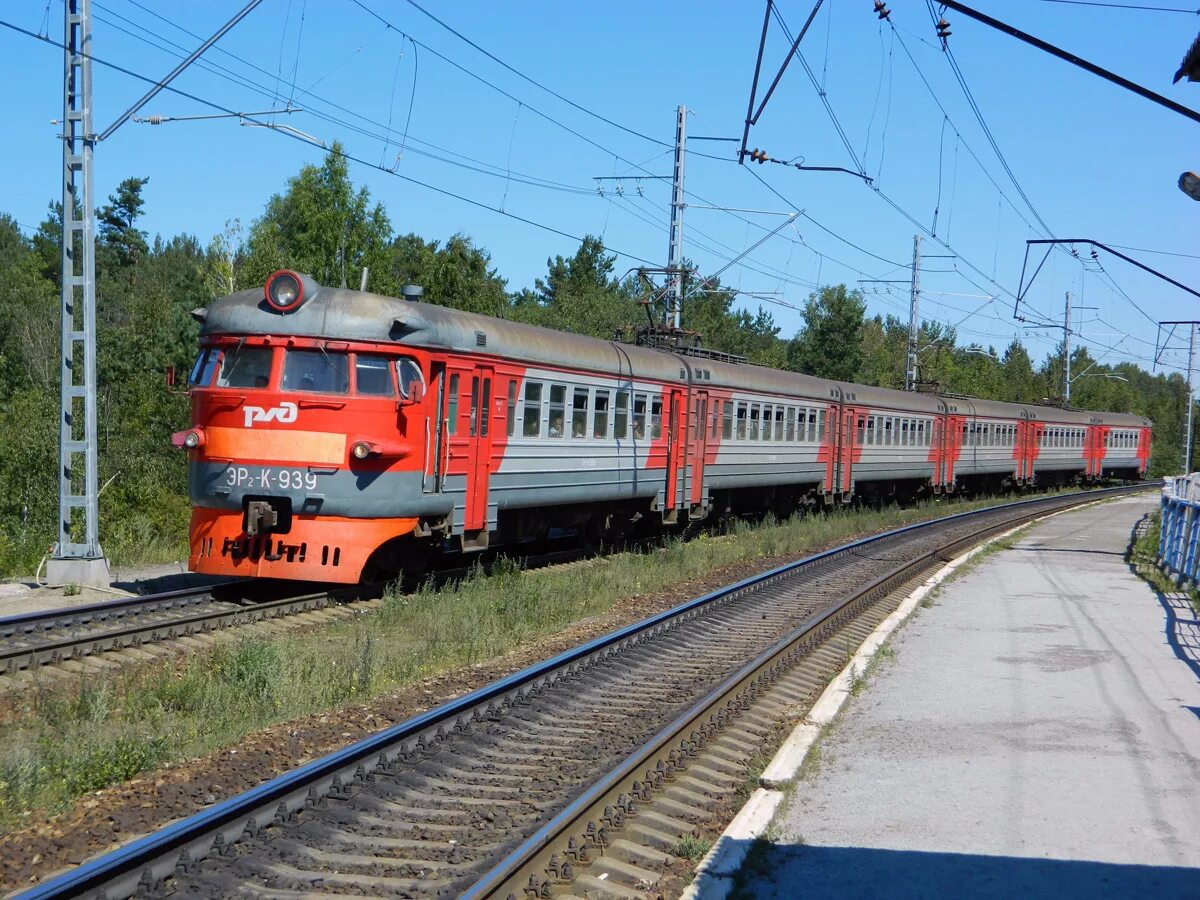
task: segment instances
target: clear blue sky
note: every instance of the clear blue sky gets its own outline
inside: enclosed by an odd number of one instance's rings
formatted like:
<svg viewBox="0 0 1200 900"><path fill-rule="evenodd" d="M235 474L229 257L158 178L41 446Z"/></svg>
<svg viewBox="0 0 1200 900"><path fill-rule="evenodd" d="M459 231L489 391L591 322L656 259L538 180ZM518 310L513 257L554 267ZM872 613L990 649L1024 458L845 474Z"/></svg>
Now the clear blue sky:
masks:
<svg viewBox="0 0 1200 900"><path fill-rule="evenodd" d="M655 143L589 116L508 71L402 0L360 0L395 27L390 30L351 0L267 0L207 56L178 79L176 87L231 109L255 112L292 102L306 110L277 120L402 174L572 235L600 234L613 250L665 264L669 184L659 180L625 181L622 194L596 194L594 175L669 174L676 105L687 105L691 135L740 136L763 13L761 2L563 3L427 3L446 23L531 78ZM741 298L748 307L764 302L788 336L803 324L797 309L816 283L907 278L915 228L886 198L934 230L960 257L926 260L924 314L959 326L960 339L1002 348L1017 333L1038 359L1054 348L1061 332L1021 330L1011 317L1026 241L1042 229L995 154L934 36L927 6L920 0L891 0L896 34L873 15L870 0L827 0L802 46L805 58L880 195L852 176L729 162L735 144L691 141L684 253L710 273L781 221L778 216L707 210L703 205L808 213L722 276L726 283L769 299ZM1198 125L950 11L951 47L990 131L1025 193L1054 235L1183 254L1200 254L1200 206L1176 189L1180 172L1200 169ZM205 242L233 218L247 226L303 163L319 161L322 151L268 130L211 121L125 126L96 151L97 204L126 176L149 176L144 227L154 234L193 233ZM1200 16L1095 8L1031 0L978 0L976 6L1198 110L1200 85L1170 79L1200 25ZM1061 317L1065 290L1081 296L1081 338L1108 362L1131 358L1149 368L1159 319L1198 317L1200 301L1107 255L1085 265L1056 251L1027 295L1034 310ZM0 209L35 227L60 189L60 144L50 120L61 115L61 50L0 28L0 77L6 87ZM357 164L351 175L385 205L395 229L441 240L462 231L487 250L511 289L531 285L551 254L572 254L578 242ZM179 61L176 44L189 49L225 22L242 0L94 0L94 55L157 78ZM775 157L856 168L805 70L793 62L749 141ZM95 67L95 126L102 129L146 88L125 74ZM62 39L62 0L4 3L0 19ZM866 284L870 312L907 314L907 284ZM1200 259L1130 252L1187 284L1200 285ZM189 116L213 111L191 100L164 92L142 112ZM803 24L812 0L779 0L778 8L793 32ZM773 74L788 45L773 20L763 70ZM925 254L951 252L926 237ZM412 97L404 157L397 161ZM620 272L639 263L622 256Z"/></svg>

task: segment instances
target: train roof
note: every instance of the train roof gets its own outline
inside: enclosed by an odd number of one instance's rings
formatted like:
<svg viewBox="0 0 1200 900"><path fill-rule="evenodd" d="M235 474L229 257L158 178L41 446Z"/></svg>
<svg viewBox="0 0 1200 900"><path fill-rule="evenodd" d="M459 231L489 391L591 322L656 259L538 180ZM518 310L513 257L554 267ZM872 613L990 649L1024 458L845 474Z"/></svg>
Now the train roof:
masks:
<svg viewBox="0 0 1200 900"><path fill-rule="evenodd" d="M687 381L677 357L657 350L559 331L435 305L349 289L320 287L296 310L279 313L264 300L262 289L245 290L219 299L208 308L201 330L202 336L225 334L255 334L292 335L333 340L378 342L502 356L528 363L595 370L670 381Z"/></svg>
<svg viewBox="0 0 1200 900"><path fill-rule="evenodd" d="M759 391L877 407L936 413L940 411L1067 424L1103 424L1121 427L1143 427L1152 424L1144 417L1121 413L1105 413L911 392L835 381L749 364L738 364L584 336L421 302L349 289L317 286L299 307L283 313L266 302L262 288L247 289L218 299L199 315L202 336L263 334L384 343L496 355L532 364L576 368L665 381L692 382L733 390Z"/></svg>

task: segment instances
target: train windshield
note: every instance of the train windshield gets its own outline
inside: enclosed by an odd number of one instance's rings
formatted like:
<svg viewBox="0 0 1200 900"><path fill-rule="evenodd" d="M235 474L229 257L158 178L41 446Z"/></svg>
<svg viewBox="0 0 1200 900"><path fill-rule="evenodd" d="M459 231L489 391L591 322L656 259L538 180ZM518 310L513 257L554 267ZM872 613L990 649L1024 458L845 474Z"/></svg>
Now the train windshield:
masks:
<svg viewBox="0 0 1200 900"><path fill-rule="evenodd" d="M221 360L221 350L214 348L204 348L200 352L195 362L188 379L189 386L208 386L212 381L215 370Z"/></svg>
<svg viewBox="0 0 1200 900"><path fill-rule="evenodd" d="M349 393L349 361L344 353L331 353L320 350L303 350L293 349L287 351L284 365L282 389L286 391L299 391L321 393L344 394Z"/></svg>
<svg viewBox="0 0 1200 900"><path fill-rule="evenodd" d="M266 388L269 382L273 352L272 348L246 346L242 344L226 351L222 360L216 384L221 387L250 388Z"/></svg>

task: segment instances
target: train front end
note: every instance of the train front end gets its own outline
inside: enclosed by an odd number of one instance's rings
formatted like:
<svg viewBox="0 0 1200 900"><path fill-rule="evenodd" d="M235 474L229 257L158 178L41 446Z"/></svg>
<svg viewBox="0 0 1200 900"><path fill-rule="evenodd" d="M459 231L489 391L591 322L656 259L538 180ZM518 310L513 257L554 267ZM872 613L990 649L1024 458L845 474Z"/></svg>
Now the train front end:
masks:
<svg viewBox="0 0 1200 900"><path fill-rule="evenodd" d="M174 443L188 454L189 491L192 504L189 565L192 571L210 574L351 583L380 576L379 565L418 528L427 451L428 399L424 375L429 365L419 349L398 346L387 338L397 300L354 291L325 288L299 273L280 271L263 288L223 297L195 315L202 321L200 354L191 373L192 427L173 436Z"/></svg>

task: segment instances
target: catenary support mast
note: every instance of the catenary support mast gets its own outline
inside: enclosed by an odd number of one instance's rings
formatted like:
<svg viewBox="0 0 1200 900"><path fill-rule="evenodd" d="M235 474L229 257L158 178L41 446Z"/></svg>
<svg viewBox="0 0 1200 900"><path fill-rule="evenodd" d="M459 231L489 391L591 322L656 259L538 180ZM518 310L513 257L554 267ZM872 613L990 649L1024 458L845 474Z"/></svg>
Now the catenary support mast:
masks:
<svg viewBox="0 0 1200 900"><path fill-rule="evenodd" d="M92 126L91 0L66 0L64 35L63 182L62 198L59 515L57 540L47 574L51 583L108 585L108 567L98 537L98 501L95 270L94 247L93 152L96 139Z"/></svg>
<svg viewBox="0 0 1200 900"><path fill-rule="evenodd" d="M668 266L667 303L668 323L678 330L681 326L682 273L678 270L682 263L683 231L683 220L685 204L684 184L686 145L686 106L680 105L677 110L677 120L673 175Z"/></svg>
<svg viewBox="0 0 1200 900"><path fill-rule="evenodd" d="M919 327L920 269L921 257L920 253L921 237L918 233L914 238L909 325L905 387L909 391L916 391L918 382Z"/></svg>

